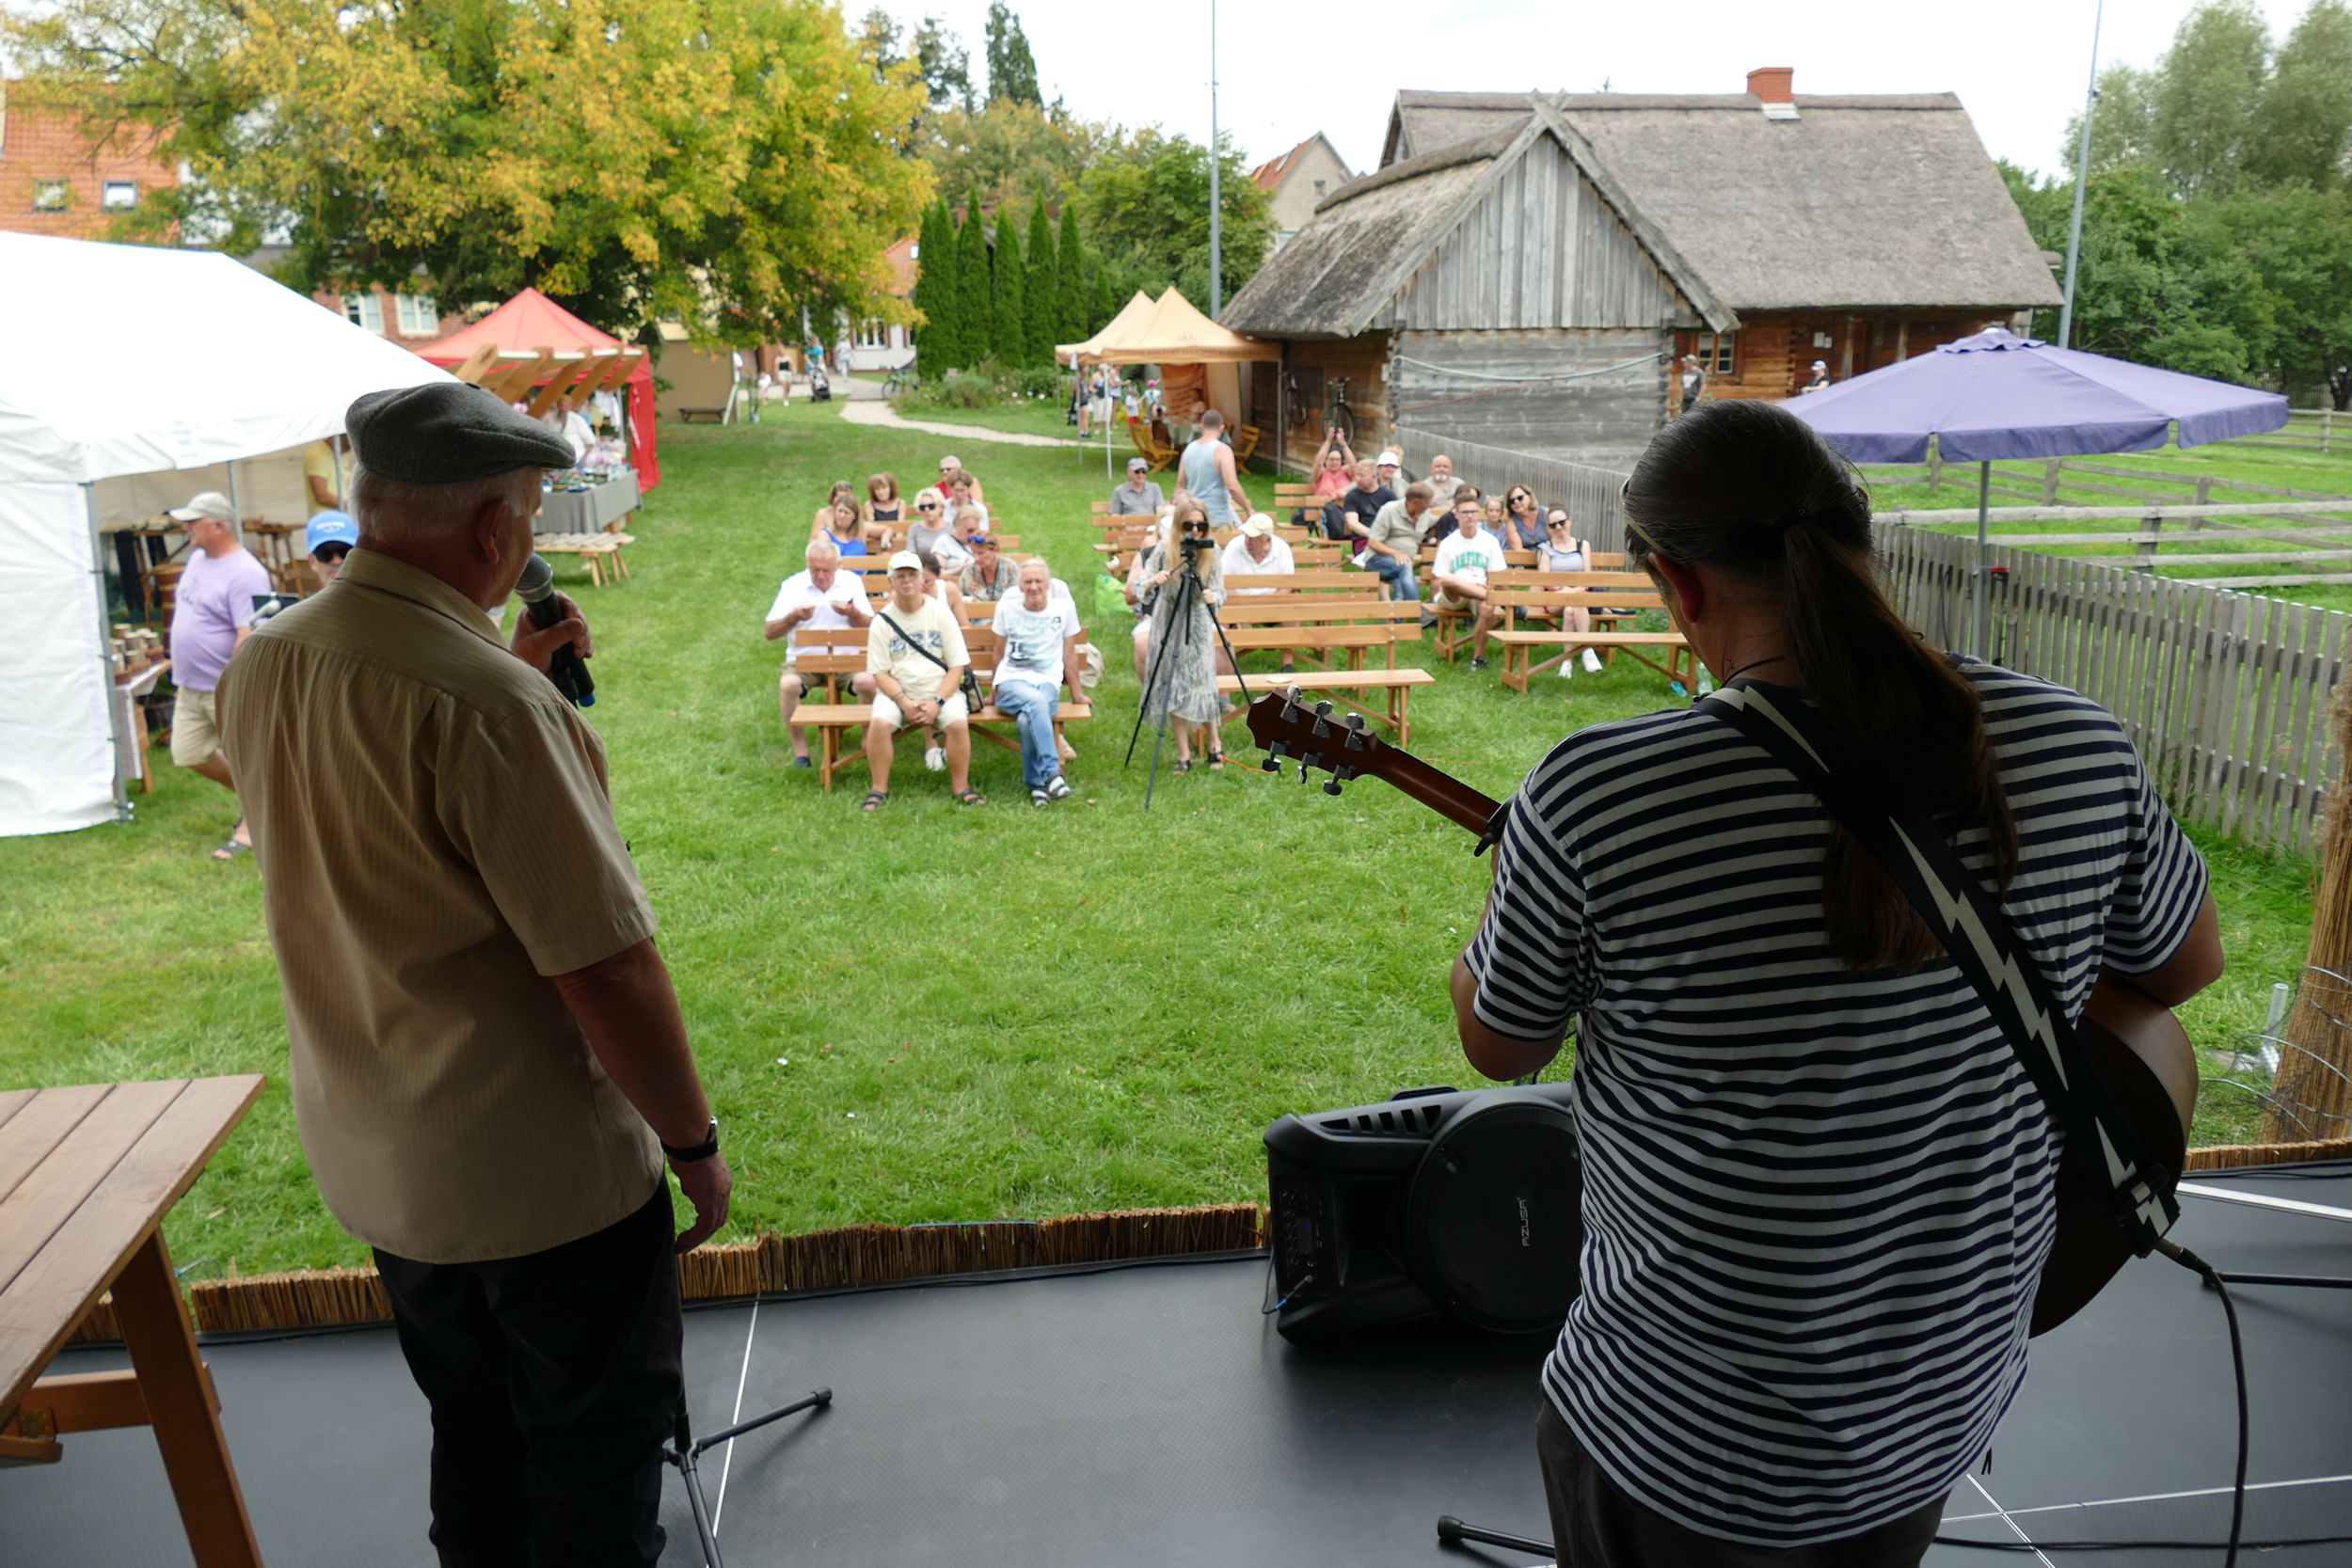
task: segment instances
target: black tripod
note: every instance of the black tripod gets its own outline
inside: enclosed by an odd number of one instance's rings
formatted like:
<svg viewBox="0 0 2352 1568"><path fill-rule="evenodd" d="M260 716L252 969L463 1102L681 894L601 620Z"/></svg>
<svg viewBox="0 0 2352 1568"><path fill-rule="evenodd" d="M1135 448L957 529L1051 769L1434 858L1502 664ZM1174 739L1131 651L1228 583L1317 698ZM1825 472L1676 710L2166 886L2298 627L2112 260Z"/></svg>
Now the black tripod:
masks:
<svg viewBox="0 0 2352 1568"><path fill-rule="evenodd" d="M700 1539L707 1568L723 1568L711 1511L702 1487L698 1465L700 1456L711 1449L764 1426L806 1410L829 1408L833 1396L831 1388L818 1388L803 1398L698 1439L692 1437L683 1399L675 1414L673 1441L662 1452L662 1461L678 1468L684 1481L689 1504Z"/></svg>
<svg viewBox="0 0 2352 1568"><path fill-rule="evenodd" d="M1197 567L1198 551L1216 547L1211 539L1183 540L1183 564L1170 584L1162 591L1175 595L1168 608L1169 632L1152 651L1139 697L1138 711L1124 765L1131 766L1145 713L1149 711L1151 696L1172 653L1188 646L1194 631L1190 609L1203 592ZM1149 811L1170 717L1164 705L1148 775L1144 809ZM1200 600L1239 679L1239 662L1214 606ZM1244 679L1241 693L1246 704L1250 695Z"/></svg>

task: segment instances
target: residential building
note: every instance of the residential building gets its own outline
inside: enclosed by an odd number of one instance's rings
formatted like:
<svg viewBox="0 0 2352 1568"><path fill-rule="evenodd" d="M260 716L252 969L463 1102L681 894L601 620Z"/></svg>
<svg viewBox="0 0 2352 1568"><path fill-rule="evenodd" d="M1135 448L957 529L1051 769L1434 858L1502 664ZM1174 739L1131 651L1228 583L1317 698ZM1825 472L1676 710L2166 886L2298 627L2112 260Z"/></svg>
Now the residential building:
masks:
<svg viewBox="0 0 2352 1568"><path fill-rule="evenodd" d="M21 83L0 79L0 230L93 240L105 239L119 217L180 183L179 167L160 154L161 133L142 127L128 127L93 147L77 117L35 106L26 100Z"/></svg>
<svg viewBox="0 0 2352 1568"><path fill-rule="evenodd" d="M1277 251L1293 237L1325 198L1355 177L1323 134L1317 132L1287 151L1252 170L1252 179L1267 195L1278 227L1274 244Z"/></svg>

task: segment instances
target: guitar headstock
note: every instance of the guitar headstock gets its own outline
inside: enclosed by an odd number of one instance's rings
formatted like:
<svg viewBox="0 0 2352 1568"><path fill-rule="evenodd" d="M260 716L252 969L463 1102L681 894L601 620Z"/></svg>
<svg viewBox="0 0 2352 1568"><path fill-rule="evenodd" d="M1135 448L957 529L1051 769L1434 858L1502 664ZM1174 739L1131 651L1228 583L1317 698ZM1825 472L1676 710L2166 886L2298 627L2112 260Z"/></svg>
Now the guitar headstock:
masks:
<svg viewBox="0 0 2352 1568"><path fill-rule="evenodd" d="M1305 704L1296 687L1262 695L1250 704L1246 723L1253 738L1268 754L1261 766L1265 772L1280 773L1284 757L1296 760L1302 783L1315 769L1333 775L1323 786L1327 794L1340 795L1346 781L1362 774L1385 774L1382 753L1391 749L1370 732L1362 714L1349 714L1343 720L1335 718L1330 701Z"/></svg>

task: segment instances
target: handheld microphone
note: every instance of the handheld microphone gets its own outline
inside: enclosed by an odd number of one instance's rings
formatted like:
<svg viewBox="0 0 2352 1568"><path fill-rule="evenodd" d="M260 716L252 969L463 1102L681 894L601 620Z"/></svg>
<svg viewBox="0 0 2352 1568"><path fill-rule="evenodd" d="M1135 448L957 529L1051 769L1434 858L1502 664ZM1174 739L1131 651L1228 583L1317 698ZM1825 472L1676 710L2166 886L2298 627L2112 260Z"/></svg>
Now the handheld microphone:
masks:
<svg viewBox="0 0 2352 1568"><path fill-rule="evenodd" d="M544 558L534 554L527 561L516 588L533 625L542 628L557 625L565 617L553 589L553 568ZM549 660L548 675L563 695L579 707L594 705L596 698L593 679L574 645L566 642L555 649Z"/></svg>

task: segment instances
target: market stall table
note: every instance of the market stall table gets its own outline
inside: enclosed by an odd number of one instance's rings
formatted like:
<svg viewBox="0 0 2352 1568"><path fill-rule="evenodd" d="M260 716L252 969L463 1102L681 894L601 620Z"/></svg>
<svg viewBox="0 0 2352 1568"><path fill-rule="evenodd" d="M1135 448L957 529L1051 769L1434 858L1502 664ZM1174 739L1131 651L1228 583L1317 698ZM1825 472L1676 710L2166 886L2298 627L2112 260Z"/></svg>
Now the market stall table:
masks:
<svg viewBox="0 0 2352 1568"><path fill-rule="evenodd" d="M152 793L152 777L147 755L147 729L145 703L161 678L172 667L169 657L158 659L136 673L117 675L114 693L120 707L123 775L138 780L142 793Z"/></svg>
<svg viewBox="0 0 2352 1568"><path fill-rule="evenodd" d="M45 1464L61 1459L64 1433L151 1424L198 1568L259 1568L262 1559L219 1423L216 1396L197 1348L160 1226L261 1092L261 1075L0 1091L0 1464ZM132 1370L42 1379L37 1377L108 1289Z"/></svg>
<svg viewBox="0 0 2352 1568"><path fill-rule="evenodd" d="M554 490L543 495L542 511L533 531L542 534L585 534L610 531L618 526L623 518L641 505L641 491L635 470L623 468L607 481L580 491Z"/></svg>

